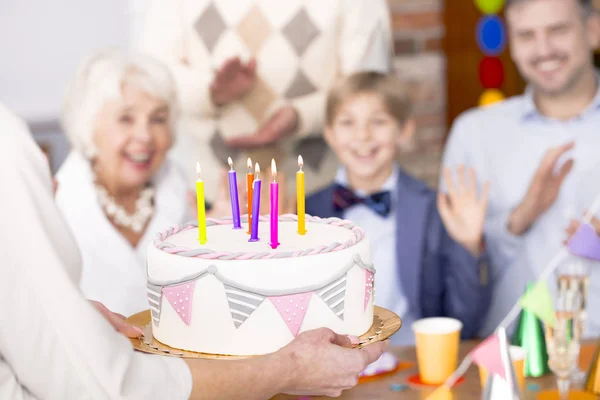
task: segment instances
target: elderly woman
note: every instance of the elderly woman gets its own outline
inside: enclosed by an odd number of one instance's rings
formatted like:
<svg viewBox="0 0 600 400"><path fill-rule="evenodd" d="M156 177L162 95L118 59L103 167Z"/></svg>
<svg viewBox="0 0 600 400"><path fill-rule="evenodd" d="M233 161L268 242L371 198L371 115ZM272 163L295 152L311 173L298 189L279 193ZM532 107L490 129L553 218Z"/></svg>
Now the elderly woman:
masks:
<svg viewBox="0 0 600 400"><path fill-rule="evenodd" d="M160 62L145 56L124 54L117 51L103 51L85 61L80 68L68 93L63 118L63 125L73 149L57 174L58 186L56 200L73 233L83 258L81 289L87 298L101 302L112 310L125 315L130 315L148 308L145 292L145 256L146 248L154 233L174 224L182 223L189 219L184 178L173 162L166 160L167 153L174 140L173 128L176 117L176 92L169 72Z"/></svg>

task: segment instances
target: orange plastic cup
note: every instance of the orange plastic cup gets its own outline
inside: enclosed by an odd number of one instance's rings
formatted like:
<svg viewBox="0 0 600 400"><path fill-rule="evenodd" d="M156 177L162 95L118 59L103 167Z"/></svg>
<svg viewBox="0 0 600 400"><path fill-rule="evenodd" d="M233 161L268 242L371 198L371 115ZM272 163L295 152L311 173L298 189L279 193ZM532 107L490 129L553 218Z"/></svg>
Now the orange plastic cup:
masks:
<svg viewBox="0 0 600 400"><path fill-rule="evenodd" d="M458 319L436 317L423 319L417 321L412 324L412 328L415 334L417 358L420 378L423 383L433 385L441 385L453 373L457 366L460 340L460 335L463 325Z"/></svg>
<svg viewBox="0 0 600 400"><path fill-rule="evenodd" d="M515 372L515 374L521 390L523 392L525 384L524 370L525 368L525 361L527 352L524 348L517 346L510 346L509 351ZM484 388L487 380L488 371L480 366L479 368L480 382L482 389Z"/></svg>

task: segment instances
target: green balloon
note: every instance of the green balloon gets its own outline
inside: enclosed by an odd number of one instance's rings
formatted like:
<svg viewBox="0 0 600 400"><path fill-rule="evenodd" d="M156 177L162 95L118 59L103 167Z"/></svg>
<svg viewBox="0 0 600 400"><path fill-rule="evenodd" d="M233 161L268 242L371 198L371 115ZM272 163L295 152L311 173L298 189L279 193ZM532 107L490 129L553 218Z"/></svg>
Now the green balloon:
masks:
<svg viewBox="0 0 600 400"><path fill-rule="evenodd" d="M475 0L476 5L480 11L484 14L495 14L499 12L502 8L504 4L504 0Z"/></svg>

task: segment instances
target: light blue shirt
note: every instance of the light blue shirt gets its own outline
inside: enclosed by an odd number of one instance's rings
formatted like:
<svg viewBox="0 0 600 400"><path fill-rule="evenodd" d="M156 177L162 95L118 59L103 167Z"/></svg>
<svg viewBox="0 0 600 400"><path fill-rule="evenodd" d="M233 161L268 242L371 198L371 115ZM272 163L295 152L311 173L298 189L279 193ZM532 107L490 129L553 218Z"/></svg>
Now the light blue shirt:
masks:
<svg viewBox="0 0 600 400"><path fill-rule="evenodd" d="M376 269L375 288L375 304L393 311L403 319L403 328L391 338L391 342L396 345L415 343L411 327L413 320L408 309L408 303L401 287L396 257L396 218L395 201L398 195L396 186L399 172L396 165L391 175L381 187L380 191L390 190L392 202L391 210L387 217L383 217L362 204L355 205L345 210L343 217L354 222L363 229L371 244L372 252L372 260ZM335 178L335 182L349 188L349 183L346 170L340 167ZM357 190L356 195L366 197L366 193Z"/></svg>
<svg viewBox="0 0 600 400"><path fill-rule="evenodd" d="M567 121L554 120L542 115L537 111L531 90L489 107L470 110L461 115L453 124L442 165L454 168L461 163L476 168L479 185L488 179L491 183L490 200L485 230L486 240L492 264L492 283L493 293L492 304L480 334L487 335L493 331L523 293L527 283L535 279L559 250L565 237L564 231L570 217L580 218L593 201L593 197L600 191L600 88L592 103L578 116ZM571 141L575 141L575 147L563 160L559 160L558 167L569 157L574 159L574 167L563 183L556 203L521 237L513 236L507 229L508 216L524 197L532 179L548 148L561 145ZM600 336L600 313L590 311L600 309L600 266L596 265L590 274L587 335ZM550 279L549 285L554 291L556 284L555 279Z"/></svg>

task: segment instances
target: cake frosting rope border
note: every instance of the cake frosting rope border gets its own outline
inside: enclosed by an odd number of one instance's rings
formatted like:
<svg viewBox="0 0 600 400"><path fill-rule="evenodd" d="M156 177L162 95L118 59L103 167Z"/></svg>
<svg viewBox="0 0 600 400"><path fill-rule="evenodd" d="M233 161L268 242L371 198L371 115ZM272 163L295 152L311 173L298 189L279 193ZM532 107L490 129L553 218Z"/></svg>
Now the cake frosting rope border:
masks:
<svg viewBox="0 0 600 400"><path fill-rule="evenodd" d="M183 277L179 279L163 280L152 279L149 274L147 262L146 265L146 279L148 284L157 287L166 287L178 285L196 280L205 276L213 275L222 283L233 287L265 296L284 295L299 293L312 290L316 290L328 285L344 277L353 267L357 266L362 269L370 272L376 274L376 269L374 265L365 263L362 259L359 254L354 254L351 261L346 264L340 271L328 278L325 282L288 290L263 290L250 287L236 282L219 273L219 268L214 265L210 265L200 272L196 272Z"/></svg>
<svg viewBox="0 0 600 400"><path fill-rule="evenodd" d="M306 215L306 221L314 223L327 224L342 227L351 230L353 234L351 238L344 243L334 242L330 244L298 251L274 252L237 252L217 251L206 248L196 249L173 245L167 241L169 237L179 232L191 229L198 228L197 220L181 225L176 225L156 234L153 244L157 249L180 256L213 260L247 260L270 259L303 257L304 256L328 253L346 249L358 243L364 239L365 235L363 230L351 221L338 218L323 218ZM213 218L207 219L206 223L207 227L218 225L227 225L232 223L232 217L215 219ZM297 221L297 215L293 214L287 214L279 216L279 222L293 222ZM269 222L269 217L265 216L260 217L260 222ZM247 223L248 219L248 215L244 215L240 220Z"/></svg>

